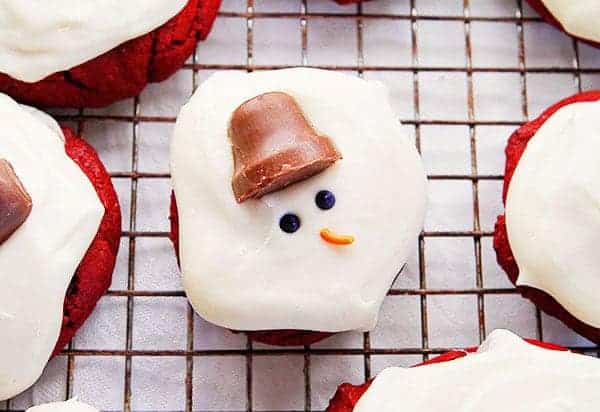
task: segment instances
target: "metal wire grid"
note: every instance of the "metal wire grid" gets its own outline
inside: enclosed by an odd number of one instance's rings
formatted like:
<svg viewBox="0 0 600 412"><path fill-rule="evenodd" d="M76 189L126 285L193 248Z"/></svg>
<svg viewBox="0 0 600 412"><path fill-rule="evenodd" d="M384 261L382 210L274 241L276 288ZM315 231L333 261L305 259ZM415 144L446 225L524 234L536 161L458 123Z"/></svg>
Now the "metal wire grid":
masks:
<svg viewBox="0 0 600 412"><path fill-rule="evenodd" d="M296 19L300 22L301 40L301 63L308 66L308 26L313 19L341 18L356 21L357 60L355 65L311 66L334 70L357 72L361 76L368 71L412 72L414 118L401 119L403 123L414 127L417 147L421 149L421 126L426 125L461 125L469 128L471 174L429 174L429 180L455 180L471 182L473 198L473 212L472 231L424 231L419 238L419 288L391 288L389 295L418 297L420 302L421 347L372 348L370 333L363 333L361 349L336 349L314 348L269 349L257 348L248 340L245 349L209 350L197 350L194 346L194 313L189 304L187 310L187 338L185 350L133 350L133 315L134 297L184 297L184 292L167 290L157 291L136 290L134 286L136 241L140 238L167 238L168 232L137 230L136 218L138 205L138 183L144 179L168 179L169 173L151 173L138 171L139 156L138 145L139 125L145 122L174 122L176 118L141 116L138 98L134 99L132 116L79 114L58 116L60 120L77 122L78 132L84 132L86 120L112 120L131 124L133 140L130 171L111 172L112 179L124 179L130 182L130 222L121 235L129 244L127 287L125 290L109 290L108 296L124 297L127 301L126 341L124 350L77 350L70 347L61 353L67 357L67 380L65 398L73 396L75 357L96 356L115 356L125 358L123 397L123 411L131 411L132 383L132 358L137 357L184 357L186 361L185 394L185 411L199 410L193 404L193 390L203 390L193 386L194 357L205 357L238 355L246 358L246 411L253 411L253 386L262 384L253 379L253 361L254 357L299 354L304 358L304 411L312 411L310 367L314 355L362 355L364 360L364 379L371 378L371 355L420 355L425 361L432 355L442 353L452 348L430 346L428 324L428 297L436 295L473 295L477 297L478 330L480 342L487 334L484 307L486 295L517 294L513 288L485 288L483 282L482 257L482 238L489 237L494 233L481 229L479 185L481 181L500 181L504 176L479 173L477 154L477 126L517 126L523 123L519 120L505 120L483 121L475 118L473 74L481 72L500 73L517 73L520 77L521 110L524 119L529 119L527 73L571 73L577 90L582 90L581 74L600 73L600 69L580 68L578 41L573 41L574 57L572 67L527 67L525 61L524 23L541 19L523 16L523 0L516 0L516 14L511 17L473 17L470 12L470 0L463 0L463 15L418 15L416 0L410 0L410 14L369 14L364 12L362 3L357 6L357 12L352 14L320 13L309 12L308 0L300 0L300 13L283 13L255 12L254 0L246 0L246 12L221 12L220 19L243 18L247 24L246 64L202 64L195 53L191 62L182 69L191 71L194 90L198 84L198 73L202 70L261 70L291 67L286 65L254 65L254 22L259 19ZM425 238L472 238L475 259L476 287L460 289L428 288L425 258ZM467 120L421 119L419 90L424 72L465 72L467 81ZM388 19L409 21L411 30L411 66L365 66L363 24L368 19L383 20ZM427 67L419 63L418 23L425 20L440 21L456 21L464 23L464 39L466 50L465 67ZM471 26L473 21L513 23L518 33L518 67L473 67ZM572 349L600 356L600 347L579 346ZM543 339L542 319L539 310L536 314L538 339ZM4 411L12 411L10 400Z"/></svg>

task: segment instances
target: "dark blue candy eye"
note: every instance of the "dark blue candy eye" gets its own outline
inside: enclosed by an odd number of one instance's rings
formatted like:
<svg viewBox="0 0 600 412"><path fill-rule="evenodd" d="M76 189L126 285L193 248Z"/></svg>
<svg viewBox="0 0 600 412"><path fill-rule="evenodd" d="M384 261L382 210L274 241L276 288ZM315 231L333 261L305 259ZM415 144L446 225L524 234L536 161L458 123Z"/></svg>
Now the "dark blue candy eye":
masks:
<svg viewBox="0 0 600 412"><path fill-rule="evenodd" d="M323 190L318 192L315 198L315 202L318 207L323 210L328 210L334 207L336 200L335 195L331 191Z"/></svg>
<svg viewBox="0 0 600 412"><path fill-rule="evenodd" d="M284 215L280 218L279 225L281 230L287 233L294 233L300 228L301 224L300 218L295 214L288 213Z"/></svg>

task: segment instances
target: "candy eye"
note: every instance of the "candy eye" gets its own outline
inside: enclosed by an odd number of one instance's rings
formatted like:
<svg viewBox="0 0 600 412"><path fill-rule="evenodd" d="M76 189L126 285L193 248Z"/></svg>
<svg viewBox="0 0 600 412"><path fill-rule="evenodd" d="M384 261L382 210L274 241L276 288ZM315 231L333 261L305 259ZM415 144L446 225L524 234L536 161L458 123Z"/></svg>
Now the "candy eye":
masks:
<svg viewBox="0 0 600 412"><path fill-rule="evenodd" d="M284 215L280 218L279 225L281 230L287 233L294 233L300 228L301 224L300 218L295 214L288 213Z"/></svg>
<svg viewBox="0 0 600 412"><path fill-rule="evenodd" d="M315 202L318 207L323 210L328 210L334 207L336 200L335 195L331 191L323 190L318 192L315 198Z"/></svg>

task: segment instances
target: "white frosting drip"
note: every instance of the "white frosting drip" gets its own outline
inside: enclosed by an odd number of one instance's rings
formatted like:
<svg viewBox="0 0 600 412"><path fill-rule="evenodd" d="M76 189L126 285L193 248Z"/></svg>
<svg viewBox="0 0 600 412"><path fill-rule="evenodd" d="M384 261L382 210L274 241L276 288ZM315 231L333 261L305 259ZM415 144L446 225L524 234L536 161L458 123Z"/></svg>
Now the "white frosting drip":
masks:
<svg viewBox="0 0 600 412"><path fill-rule="evenodd" d="M529 142L510 183L506 205L506 220L509 242L520 271L518 284L541 289L552 296L577 318L594 327L600 327L600 306L598 300L600 289L600 257L598 253L600 242L600 143L600 102L570 104L560 109L548 119Z"/></svg>
<svg viewBox="0 0 600 412"><path fill-rule="evenodd" d="M185 290L194 307L205 319L222 326L239 330L296 329L325 331L366 330L374 327L380 305L392 281L413 250L423 222L426 202L426 178L416 147L405 135L390 105L386 88L381 84L338 73L312 69L290 69L257 73L221 72L206 81L182 110L175 129L171 150L171 168L180 217L180 254ZM282 91L294 97L319 133L330 136L344 158L320 174L260 199L237 204L231 188L233 164L231 147L227 132L230 118L234 110L246 100L269 91ZM324 227L356 237L354 244L342 247L326 244L318 235ZM287 212L298 213L303 225L295 234L285 234L279 227L279 218ZM316 193L324 189L331 190L337 198L336 206L329 211L318 210L314 200Z"/></svg>
<svg viewBox="0 0 600 412"><path fill-rule="evenodd" d="M27 412L98 412L98 410L91 406L84 403L80 402L75 399L72 399L67 401L61 402L57 402L49 403L32 407L27 410Z"/></svg>
<svg viewBox="0 0 600 412"><path fill-rule="evenodd" d="M389 368L380 373L355 407L353 412L507 412L597 412L600 399L600 359L566 352L547 350L527 343L517 336L505 330L495 330L476 353L450 362L435 364L413 368Z"/></svg>
<svg viewBox="0 0 600 412"><path fill-rule="evenodd" d="M88 61L110 50L127 41L145 34L162 25L179 12L186 4L188 0L7 0L0 0L0 72L5 73L16 79L28 82L36 82L52 74L69 69Z"/></svg>
<svg viewBox="0 0 600 412"><path fill-rule="evenodd" d="M600 21L600 2L597 0L542 0L542 2L560 23L567 32L578 37L593 41L600 41L600 26L597 21Z"/></svg>
<svg viewBox="0 0 600 412"><path fill-rule="evenodd" d="M80 169L65 153L63 138L55 122L51 127L49 117L30 108L26 109L0 93L0 117L4 120L0 132L0 157L10 162L32 199L33 207L28 219L0 248L0 369L0 400L8 399L31 386L41 374L57 341L62 321L65 292L78 265L98 230L104 209L92 185Z"/></svg>

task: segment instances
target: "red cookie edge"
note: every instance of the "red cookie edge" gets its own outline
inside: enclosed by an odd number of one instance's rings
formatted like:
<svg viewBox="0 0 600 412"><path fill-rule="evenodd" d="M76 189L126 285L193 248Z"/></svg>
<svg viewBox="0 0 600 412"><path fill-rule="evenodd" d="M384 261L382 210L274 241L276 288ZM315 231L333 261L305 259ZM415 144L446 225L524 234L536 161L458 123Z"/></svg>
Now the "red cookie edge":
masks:
<svg viewBox="0 0 600 412"><path fill-rule="evenodd" d="M540 127L558 110L567 105L580 102L587 102L600 100L600 91L590 91L588 92L580 93L562 100L547 109L536 119L525 124L516 130L509 138L506 149L506 161L503 191L503 203L505 204L509 186L518 163L526 148L529 141L533 138ZM552 316L557 318L576 332L596 343L600 343L600 330L582 322L573 316L558 302L550 295L538 289L525 286L516 286L522 296L530 300L541 310ZM512 283L516 285L519 273L518 267L510 247L504 215L499 215L496 222L493 243L499 265L504 269Z"/></svg>
<svg viewBox="0 0 600 412"><path fill-rule="evenodd" d="M63 319L61 332L52 356L56 356L65 347L92 312L100 298L105 294L110 285L119 247L121 231L121 211L117 195L109 175L96 152L90 145L67 128L62 128L65 139L65 152L80 168L89 179L105 209L105 212L96 235L78 267L70 284L65 298Z"/></svg>
<svg viewBox="0 0 600 412"><path fill-rule="evenodd" d="M334 333L299 330L267 330L265 331L246 331L242 332L236 331L231 331L234 333L245 333L251 340L269 345L280 346L303 346L313 344L334 335ZM174 247L178 262L179 264L179 229L178 210L175 195L172 191L170 206L170 232L169 237Z"/></svg>
<svg viewBox="0 0 600 412"><path fill-rule="evenodd" d="M548 23L562 31L568 35L595 47L600 47L600 43L596 42L577 36L573 35L565 30L563 26L543 3L541 0L527 0L531 7Z"/></svg>
<svg viewBox="0 0 600 412"><path fill-rule="evenodd" d="M148 83L163 81L179 70L193 52L197 42L206 38L211 29L222 0L190 0L183 10L162 26L147 34L131 40L87 62L67 71L56 73L36 83L22 82L0 73L0 91L7 94L21 102L39 106L68 107L104 107L116 101L138 95Z"/></svg>
<svg viewBox="0 0 600 412"><path fill-rule="evenodd" d="M368 389L373 380L371 380L361 385L355 385L348 383L344 383L339 386L334 396L330 401L329 405L325 412L352 412L361 397ZM476 352L477 348L468 348L462 352L458 350L447 352L413 367L419 367L439 363L449 362L463 357L470 353ZM526 339L528 343L541 347L545 349L554 350L566 351L567 349L557 345L534 340Z"/></svg>

